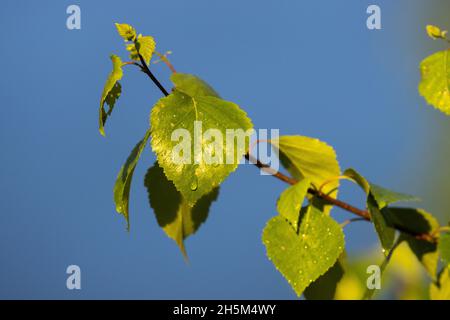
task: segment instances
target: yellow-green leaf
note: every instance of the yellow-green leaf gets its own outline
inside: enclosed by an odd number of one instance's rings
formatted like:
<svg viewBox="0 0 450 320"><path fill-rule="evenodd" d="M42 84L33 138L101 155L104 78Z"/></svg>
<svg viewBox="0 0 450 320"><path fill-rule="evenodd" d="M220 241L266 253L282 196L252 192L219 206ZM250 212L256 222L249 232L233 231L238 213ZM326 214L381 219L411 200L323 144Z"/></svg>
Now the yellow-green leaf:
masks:
<svg viewBox="0 0 450 320"><path fill-rule="evenodd" d="M388 255L393 246L395 238L395 229L389 225L382 213L379 207L371 194L369 194L367 198L367 207L370 213L373 224L377 233L385 255Z"/></svg>
<svg viewBox="0 0 450 320"><path fill-rule="evenodd" d="M263 232L262 240L266 248L268 258L273 262L275 266L286 279L299 297L307 287L330 269L334 265L344 248L344 235L341 227L330 216L323 213L313 206L308 206L302 215L298 234L286 219L281 216L277 216L271 219L267 224Z"/></svg>
<svg viewBox="0 0 450 320"><path fill-rule="evenodd" d="M450 234L449 232L445 232L447 233L442 234L439 240L438 248L441 256L441 259L448 265L450 265Z"/></svg>
<svg viewBox="0 0 450 320"><path fill-rule="evenodd" d="M420 65L421 75L421 81L419 85L419 92L425 99L428 103L444 113L450 116L450 89L449 85L450 81L450 63L449 50L440 51L431 55L423 60Z"/></svg>
<svg viewBox="0 0 450 320"><path fill-rule="evenodd" d="M130 44L127 45L127 50L130 51L130 59L140 61L139 57L139 53L141 55L146 63L148 65L154 52L156 47L156 44L152 36L145 36L139 35L135 41L134 43Z"/></svg>
<svg viewBox="0 0 450 320"><path fill-rule="evenodd" d="M296 229L297 229L300 212L301 207L308 190L310 186L310 182L308 179L304 179L296 184L287 188L280 196L277 203L277 210L281 216L285 217L292 225Z"/></svg>
<svg viewBox="0 0 450 320"><path fill-rule="evenodd" d="M129 220L129 197L131 186L132 179L136 165L147 143L150 136L150 130L148 130L145 135L143 139L136 145L127 159L126 163L122 167L117 177L116 182L114 188L114 201L116 205L116 209L118 213L122 214L125 218L127 222L127 228L128 230L130 225Z"/></svg>
<svg viewBox="0 0 450 320"><path fill-rule="evenodd" d="M184 240L195 233L199 228L207 219L210 206L217 199L219 191L218 187L214 189L209 193L202 197L193 207L189 206L172 182L168 180L159 164L155 163L153 167L149 168L145 177L145 183L148 193L150 206L153 208L158 224L170 238L176 242L185 258L187 258L186 247L185 249Z"/></svg>
<svg viewBox="0 0 450 320"><path fill-rule="evenodd" d="M123 24L115 23L116 27L119 34L125 41L134 41L136 37L136 33L135 29L131 26L127 24Z"/></svg>
<svg viewBox="0 0 450 320"><path fill-rule="evenodd" d="M439 27L432 25L428 25L427 24L426 29L428 36L434 39L445 39L447 32L448 31L442 31Z"/></svg>
<svg viewBox="0 0 450 320"><path fill-rule="evenodd" d="M371 183L364 177L355 170L351 168L344 171L343 175L349 178L359 185L367 195L367 207L369 211L377 233L384 251L387 256L394 243L395 235L395 228L389 224L381 210L391 203L407 201L415 201L420 200L413 196L392 191Z"/></svg>
<svg viewBox="0 0 450 320"><path fill-rule="evenodd" d="M439 221L429 213L422 209L408 208L395 208L389 207L383 209L383 214L388 223L401 231L402 240L406 241L412 251L416 256L432 279L435 279L437 270L439 255L437 248L438 244L419 239L411 235L428 234L435 233L439 228Z"/></svg>
<svg viewBox="0 0 450 320"><path fill-rule="evenodd" d="M344 171L343 175L349 178L359 185L367 195L371 194L376 202L379 209L383 208L390 204L397 202L402 202L419 201L420 199L414 196L407 194L396 192L382 187L370 182L364 177L355 170L351 168Z"/></svg>
<svg viewBox="0 0 450 320"><path fill-rule="evenodd" d="M235 104L210 95L187 95L176 88L170 95L159 100L151 111L152 148L157 156L158 162L163 169L168 179L172 181L188 203L192 206L202 197L216 187L232 172L238 167L240 161L248 150L249 142L253 126L246 113ZM235 139L235 133L243 139ZM209 132L210 136L204 136Z"/></svg>
<svg viewBox="0 0 450 320"><path fill-rule="evenodd" d="M311 285L307 287L304 293L305 298L309 300L331 300L335 299L337 290L340 283L344 276L345 272L344 265L340 257L336 262L326 273L321 276L314 282Z"/></svg>
<svg viewBox="0 0 450 320"><path fill-rule="evenodd" d="M219 94L207 83L205 81L194 75L190 74L178 73L172 73L170 78L177 90L186 94L190 96L212 96L220 98Z"/></svg>
<svg viewBox="0 0 450 320"><path fill-rule="evenodd" d="M104 126L106 122L107 118L111 113L117 100L120 96L121 92L121 87L118 81L122 78L123 74L122 67L122 62L120 58L115 55L111 55L111 59L113 64L113 70L109 75L104 87L101 98L100 102L99 115L99 129L100 133L104 136L105 135ZM109 107L109 111L105 111L104 106L105 102Z"/></svg>
<svg viewBox="0 0 450 320"><path fill-rule="evenodd" d="M323 183L328 182L322 189L323 192L333 197L337 196L339 181L337 178L340 174L340 169L334 149L327 144L317 139L303 136L282 136L277 139L271 141L272 145L279 150L279 154L281 163L292 176L298 180L307 179L318 189ZM325 211L329 210L330 206L326 207Z"/></svg>

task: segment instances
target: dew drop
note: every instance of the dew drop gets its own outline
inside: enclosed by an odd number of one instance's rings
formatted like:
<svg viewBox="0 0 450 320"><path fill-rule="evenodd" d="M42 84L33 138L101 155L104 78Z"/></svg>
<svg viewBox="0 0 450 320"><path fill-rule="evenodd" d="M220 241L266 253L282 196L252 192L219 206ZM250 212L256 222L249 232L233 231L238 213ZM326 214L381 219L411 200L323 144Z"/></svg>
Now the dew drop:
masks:
<svg viewBox="0 0 450 320"><path fill-rule="evenodd" d="M190 188L192 191L196 191L198 188L198 182L196 176L193 181L191 183Z"/></svg>

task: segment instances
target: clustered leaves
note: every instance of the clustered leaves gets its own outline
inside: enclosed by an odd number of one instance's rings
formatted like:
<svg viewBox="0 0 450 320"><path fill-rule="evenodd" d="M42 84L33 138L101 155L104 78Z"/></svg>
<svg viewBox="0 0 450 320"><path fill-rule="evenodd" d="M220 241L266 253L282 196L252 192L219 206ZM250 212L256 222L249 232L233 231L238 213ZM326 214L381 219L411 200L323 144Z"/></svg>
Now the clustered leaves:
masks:
<svg viewBox="0 0 450 320"><path fill-rule="evenodd" d="M429 213L421 209L391 206L396 202L418 201L416 197L391 191L374 184L352 168L341 172L335 151L331 146L317 139L297 135L283 136L269 142L278 152L281 164L295 182L281 193L276 206L278 214L269 220L262 233L262 239L268 257L298 295L313 299L342 297L341 285L354 282L351 274L345 270L345 240L343 228L330 214L334 203L328 199L336 199L341 179L354 181L366 194L366 214L362 217L372 222L385 255L384 270L393 252L401 243L406 243L422 264L433 281L430 291L431 298L449 298L450 292L449 272L450 252L450 236L448 227L441 227L436 219ZM185 239L195 233L206 220L210 208L219 195L219 186L238 166L239 161L249 152L249 139L240 144L233 137L231 145L222 141L218 137L227 137L230 128L251 134L253 125L245 112L235 103L222 99L212 87L197 76L174 72L170 79L174 87L170 93L156 102L150 113L150 125L144 136L134 148L119 172L114 189L114 198L117 212L124 216L129 229L129 200L133 174L140 158L149 142L157 160L148 170L144 182L148 192L149 201L160 227L175 241L186 258ZM112 55L113 69L107 80L100 100L99 123L100 134L104 135L104 125L121 93L120 83L125 65L135 65L146 71L156 47L153 37L138 35L132 26L125 24L116 24L118 32L125 42L132 61L124 63L118 56ZM420 90L427 100L445 112L450 112L448 105L448 72L447 51L424 61L421 66L423 78ZM445 33L434 27L427 27L430 37L445 39ZM191 139L187 148L179 148L179 139ZM174 154L189 161L174 161ZM200 132L209 132L209 138L205 138ZM110 107L107 111L104 107L105 103ZM438 275L438 264L442 267Z"/></svg>

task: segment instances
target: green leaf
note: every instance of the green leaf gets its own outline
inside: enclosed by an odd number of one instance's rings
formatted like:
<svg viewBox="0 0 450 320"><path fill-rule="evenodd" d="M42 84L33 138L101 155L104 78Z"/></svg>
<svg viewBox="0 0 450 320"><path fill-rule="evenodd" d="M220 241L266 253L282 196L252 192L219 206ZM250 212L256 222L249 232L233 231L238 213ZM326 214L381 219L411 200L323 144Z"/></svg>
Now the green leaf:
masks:
<svg viewBox="0 0 450 320"><path fill-rule="evenodd" d="M147 172L145 179L145 183L148 193L150 205L153 209L158 223L165 233L176 242L184 256L187 260L187 255L184 243L185 239L196 232L199 228L207 219L210 206L218 198L219 188L215 188L211 192L204 196L196 203L194 207L190 207L179 192L175 187L172 182L168 180L159 164L155 163Z"/></svg>
<svg viewBox="0 0 450 320"><path fill-rule="evenodd" d="M450 50L443 51L440 51L431 55L423 60L420 65L421 75L421 81L419 85L419 93L424 97L428 104L429 104L446 114L450 116L450 93L449 89L450 77L450 59L449 54Z"/></svg>
<svg viewBox="0 0 450 320"><path fill-rule="evenodd" d="M192 97L201 96L211 96L215 97L220 98L217 92L207 83L201 79L195 76L190 74L176 73L172 73L171 77L171 81L172 81L177 90L183 93Z"/></svg>
<svg viewBox="0 0 450 320"><path fill-rule="evenodd" d="M370 193L371 186L370 185L366 178L365 178L354 169L353 168L349 168L344 171L343 175L351 179L360 186L367 195Z"/></svg>
<svg viewBox="0 0 450 320"><path fill-rule="evenodd" d="M142 56L147 65L148 65L154 52L155 52L156 44L152 36L145 36L139 35L135 41L131 44L127 44L127 50L130 51L130 59L140 61L139 54Z"/></svg>
<svg viewBox="0 0 450 320"><path fill-rule="evenodd" d="M417 234L429 234L434 232L439 229L440 226L438 221L434 216L422 209L410 208L389 207L382 210L383 214L391 225L397 228L401 231L408 233Z"/></svg>
<svg viewBox="0 0 450 320"><path fill-rule="evenodd" d="M389 225L385 218L381 212L376 202L370 193L367 199L367 206L369 211L377 233L381 243L383 250L383 254L388 255L394 243L395 237L395 229Z"/></svg>
<svg viewBox="0 0 450 320"><path fill-rule="evenodd" d="M100 133L104 136L105 135L104 126L107 118L113 110L115 104L121 93L121 85L117 82L122 79L123 74L122 67L122 62L120 58L115 55L111 55L111 59L113 64L113 70L109 75L104 87L101 98L100 102L99 115L99 129ZM108 112L105 111L104 106L105 102L110 107Z"/></svg>
<svg viewBox="0 0 450 320"><path fill-rule="evenodd" d="M354 169L351 168L344 171L343 175L351 179L360 186L367 195L367 208L369 211L384 252L387 256L394 243L395 235L395 228L386 221L386 217L381 210L391 203L409 201L415 201L420 200L413 196L392 191L371 183Z"/></svg>
<svg viewBox="0 0 450 320"><path fill-rule="evenodd" d="M136 37L136 33L135 29L131 26L127 24L123 24L115 23L116 27L119 34L124 40L125 41L134 41Z"/></svg>
<svg viewBox="0 0 450 320"><path fill-rule="evenodd" d="M436 279L436 274L439 257L436 243L434 243L416 238L411 234L430 234L439 229L439 223L431 214L422 209L408 208L383 208L383 214L390 225L394 226L401 231L401 236L403 241L407 242L410 248L432 279Z"/></svg>
<svg viewBox="0 0 450 320"><path fill-rule="evenodd" d="M414 196L406 194L396 192L386 189L375 184L371 183L370 186L371 193L378 204L379 208L381 209L385 207L390 204L398 202L403 202L420 201L420 199Z"/></svg>
<svg viewBox="0 0 450 320"><path fill-rule="evenodd" d="M129 197L131 186L132 179L135 168L140 157L147 143L150 136L150 130L148 130L145 135L143 139L136 145L127 159L126 163L122 167L117 177L116 182L114 188L114 201L116 205L116 211L124 216L127 222L127 229L129 230L130 225L129 220Z"/></svg>
<svg viewBox="0 0 450 320"><path fill-rule="evenodd" d="M299 217L301 208L307 193L310 184L309 180L306 179L301 181L296 184L289 187L282 193L277 203L277 211L291 223L293 227L297 230Z"/></svg>
<svg viewBox="0 0 450 320"><path fill-rule="evenodd" d="M392 203L398 202L419 201L420 199L414 196L393 191L384 188L370 182L355 170L351 168L344 171L343 175L351 179L357 183L363 190L367 195L371 194L376 202L379 209L381 209Z"/></svg>
<svg viewBox="0 0 450 320"><path fill-rule="evenodd" d="M287 280L299 297L307 287L333 266L343 250L344 246L344 235L342 230L338 223L334 221L331 217L321 212L312 206L309 206L302 216L298 234L296 231L286 219L281 216L277 216L271 219L266 226L263 232L262 240L266 248L268 258L273 262L275 266Z"/></svg>
<svg viewBox="0 0 450 320"><path fill-rule="evenodd" d="M450 233L446 233L442 234L439 240L438 247L442 260L448 265L450 265Z"/></svg>
<svg viewBox="0 0 450 320"><path fill-rule="evenodd" d="M450 272L449 267L444 267L440 274L438 283L432 283L430 286L430 299L435 300L450 300Z"/></svg>
<svg viewBox="0 0 450 320"><path fill-rule="evenodd" d="M323 187L322 191L327 194L333 197L337 197L337 191L339 184L339 180L334 178L340 175L340 170L334 149L325 143L317 139L301 136L282 136L277 139L271 141L272 145L279 150L279 154L281 163L292 176L298 180L307 179L317 188L330 179L336 179L330 181ZM324 211L328 211L332 206L328 206Z"/></svg>
<svg viewBox="0 0 450 320"><path fill-rule="evenodd" d="M156 154L159 163L169 180L173 181L176 186L191 207L204 195L222 183L228 175L235 170L243 156L248 150L250 133L252 133L252 123L245 113L236 104L211 96L189 96L175 89L170 95L159 100L151 112L152 148ZM227 130L234 130L241 133L241 142L234 138ZM209 137L204 136L209 133Z"/></svg>
<svg viewBox="0 0 450 320"><path fill-rule="evenodd" d="M336 291L339 283L342 279L345 272L344 267L342 263L339 258L334 265L323 275L318 278L317 280L307 287L304 293L305 298L309 300L333 300L335 297Z"/></svg>
<svg viewBox="0 0 450 320"><path fill-rule="evenodd" d="M433 39L445 39L446 37L447 31L442 31L439 27L432 25L427 25L426 27L427 35Z"/></svg>

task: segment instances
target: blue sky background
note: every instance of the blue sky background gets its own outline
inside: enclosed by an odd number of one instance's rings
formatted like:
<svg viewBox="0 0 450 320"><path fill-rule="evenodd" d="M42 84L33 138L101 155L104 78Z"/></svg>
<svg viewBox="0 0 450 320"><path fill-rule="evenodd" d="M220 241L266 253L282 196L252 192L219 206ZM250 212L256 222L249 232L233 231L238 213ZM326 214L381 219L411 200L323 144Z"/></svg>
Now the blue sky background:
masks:
<svg viewBox="0 0 450 320"><path fill-rule="evenodd" d="M443 46L426 38L424 26L431 22L450 28L450 22L441 16L423 13L424 1L236 1L8 1L2 1L0 24L2 75L0 85L0 298L137 298L141 299L260 298L292 299L295 294L265 256L261 233L266 221L275 214L276 199L285 186L271 177L259 175L253 166L243 166L222 185L219 201L213 203L208 220L186 244L191 263L185 263L177 247L158 226L148 203L143 181L146 170L156 160L150 149L146 150L135 172L131 196L131 233L126 233L124 219L116 213L112 198L112 189L117 173L131 150L147 129L149 109L162 95L144 75L132 68L127 69L122 83L123 93L107 126L107 138L100 137L97 126L98 101L111 65L109 56L112 52L126 58L122 41L116 33L114 22L131 23L139 32L155 36L158 51L173 50L171 60L179 72L195 73L209 82L225 98L241 105L248 113L257 128L279 128L281 134L299 134L320 138L335 147L342 168L354 167L378 184L425 198L422 207L438 210L428 192L427 168L432 167L442 128L448 128L448 118L426 106L416 90L419 79L418 62L427 55ZM357 223L346 228L347 247L351 255L366 251L377 243L371 224ZM370 32L366 27L366 7L373 2L381 6L383 30ZM66 7L71 4L81 5L82 29L74 32L66 29ZM66 290L66 266L78 264L82 271L82 291ZM356 187L345 184L341 198L362 207L364 196ZM151 67L167 88L169 72L161 63ZM349 216L337 209L333 214L340 222ZM443 1L427 1L429 7Z"/></svg>

